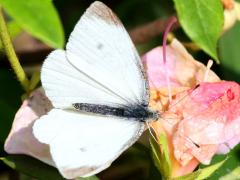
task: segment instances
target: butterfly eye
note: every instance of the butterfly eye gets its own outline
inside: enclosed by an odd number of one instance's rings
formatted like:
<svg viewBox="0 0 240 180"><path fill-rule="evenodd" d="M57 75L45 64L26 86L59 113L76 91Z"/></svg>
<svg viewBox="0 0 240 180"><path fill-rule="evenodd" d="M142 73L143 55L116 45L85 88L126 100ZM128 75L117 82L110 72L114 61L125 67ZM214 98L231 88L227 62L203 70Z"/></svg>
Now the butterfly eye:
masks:
<svg viewBox="0 0 240 180"><path fill-rule="evenodd" d="M234 95L234 94L231 89L228 89L227 92L227 97L229 101L233 100L235 96Z"/></svg>
<svg viewBox="0 0 240 180"><path fill-rule="evenodd" d="M149 111L148 113L148 117L150 117L153 121L154 119L154 121L159 119L160 115L157 111Z"/></svg>

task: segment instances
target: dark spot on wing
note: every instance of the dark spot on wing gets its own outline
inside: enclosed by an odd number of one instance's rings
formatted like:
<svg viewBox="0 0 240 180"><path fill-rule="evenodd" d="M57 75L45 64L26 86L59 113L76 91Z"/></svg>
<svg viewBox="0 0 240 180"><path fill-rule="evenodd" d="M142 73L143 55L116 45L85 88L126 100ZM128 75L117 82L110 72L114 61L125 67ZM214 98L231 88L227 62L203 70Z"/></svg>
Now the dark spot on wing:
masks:
<svg viewBox="0 0 240 180"><path fill-rule="evenodd" d="M103 48L103 44L102 43L98 43L97 45L97 49L101 50Z"/></svg>
<svg viewBox="0 0 240 180"><path fill-rule="evenodd" d="M86 152L86 149L82 147L83 148L78 149L82 152Z"/></svg>

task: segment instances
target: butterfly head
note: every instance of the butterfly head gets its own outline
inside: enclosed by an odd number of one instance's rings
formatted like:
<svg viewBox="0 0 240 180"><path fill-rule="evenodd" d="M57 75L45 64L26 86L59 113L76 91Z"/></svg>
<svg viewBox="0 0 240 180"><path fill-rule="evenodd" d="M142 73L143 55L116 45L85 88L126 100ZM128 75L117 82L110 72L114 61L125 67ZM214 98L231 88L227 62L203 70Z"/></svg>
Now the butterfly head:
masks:
<svg viewBox="0 0 240 180"><path fill-rule="evenodd" d="M160 118L160 114L156 111L149 108L148 109L148 116L147 121L155 121L159 119Z"/></svg>

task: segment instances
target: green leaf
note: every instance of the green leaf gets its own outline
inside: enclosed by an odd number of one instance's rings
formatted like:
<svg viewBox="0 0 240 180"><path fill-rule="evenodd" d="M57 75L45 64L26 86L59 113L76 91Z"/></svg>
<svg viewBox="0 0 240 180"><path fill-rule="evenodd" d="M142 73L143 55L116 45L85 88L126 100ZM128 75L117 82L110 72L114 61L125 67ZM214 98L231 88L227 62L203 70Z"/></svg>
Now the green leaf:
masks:
<svg viewBox="0 0 240 180"><path fill-rule="evenodd" d="M224 19L223 12L223 8L220 0L174 0L175 5L180 23L187 35L198 45L208 54L212 57L219 63L217 52L217 42L222 30Z"/></svg>
<svg viewBox="0 0 240 180"><path fill-rule="evenodd" d="M90 176L92 177L87 177L83 178L79 177L80 178L75 178L75 180L98 180L100 179L96 176Z"/></svg>
<svg viewBox="0 0 240 180"><path fill-rule="evenodd" d="M7 25L10 35L11 38L15 38L18 34L19 35L22 30L20 26L14 21L11 21L7 23Z"/></svg>
<svg viewBox="0 0 240 180"><path fill-rule="evenodd" d="M228 157L228 158L224 164L215 172L207 179L210 180L214 180L218 179L223 176L227 174L233 170L237 167L239 166L240 162L239 156L240 148L240 144L238 144L235 148L230 151L227 155L216 155L213 158L211 164L222 161L222 160L226 159L226 156ZM204 168L207 166L201 165L200 166L200 167Z"/></svg>
<svg viewBox="0 0 240 180"><path fill-rule="evenodd" d="M11 0L0 0L0 3L7 12L21 27L34 36L38 38L46 43L51 46L57 48L62 48L64 44L64 35L62 26L57 12L50 0L40 0L42 1L34 0L19 0L15 1Z"/></svg>
<svg viewBox="0 0 240 180"><path fill-rule="evenodd" d="M169 178L171 175L171 171L172 167L169 155L167 140L165 135L163 134L161 134L159 138L160 145L157 142L153 140L155 139L150 139L150 144L152 152L152 155L154 162L155 165L162 175L163 176L166 178ZM161 144L161 149L160 151L160 146Z"/></svg>
<svg viewBox="0 0 240 180"><path fill-rule="evenodd" d="M171 161L170 159L168 147L167 140L166 136L164 134L160 134L160 136L159 141L160 141L163 153L163 158L166 162L169 169L168 170L170 173L171 171Z"/></svg>
<svg viewBox="0 0 240 180"><path fill-rule="evenodd" d="M223 165L226 160L226 159L223 160L213 165L205 167L206 168L200 169L199 169L196 171L187 175L178 177L173 179L176 180L193 180L191 179L198 180L203 180L207 178Z"/></svg>
<svg viewBox="0 0 240 180"><path fill-rule="evenodd" d="M195 179L197 180L201 180L205 179L215 172L215 171L221 167L227 159L227 158L225 159L224 160L213 165L207 167L203 169L199 169L198 171L200 172L197 178Z"/></svg>
<svg viewBox="0 0 240 180"><path fill-rule="evenodd" d="M160 152L161 154L160 149L158 146L158 145L154 140L150 139L150 144L152 152L152 155L154 162L155 165L160 172L162 172L161 162L161 158L160 155L161 157Z"/></svg>
<svg viewBox="0 0 240 180"><path fill-rule="evenodd" d="M221 178L218 179L221 180L233 180L240 179L240 167L238 167L236 168L226 175L221 177Z"/></svg>
<svg viewBox="0 0 240 180"><path fill-rule="evenodd" d="M9 155L9 156L1 158L0 159L1 160L7 165L13 169L14 169L23 173L27 175L38 179L41 180L51 179L52 180L64 180L64 179L60 174L57 169L53 167L41 162L41 161L35 159L28 156L22 155ZM90 176L92 177L82 178L76 178L79 180L97 180L99 179L95 176Z"/></svg>
<svg viewBox="0 0 240 180"><path fill-rule="evenodd" d="M239 61L240 57L240 49L239 51L240 44L240 40L239 42L240 36L240 22L237 22L233 28L223 34L224 35L220 38L219 45L219 54L221 62L221 67L223 74L223 78L227 80L234 80L239 82L240 72L240 65Z"/></svg>

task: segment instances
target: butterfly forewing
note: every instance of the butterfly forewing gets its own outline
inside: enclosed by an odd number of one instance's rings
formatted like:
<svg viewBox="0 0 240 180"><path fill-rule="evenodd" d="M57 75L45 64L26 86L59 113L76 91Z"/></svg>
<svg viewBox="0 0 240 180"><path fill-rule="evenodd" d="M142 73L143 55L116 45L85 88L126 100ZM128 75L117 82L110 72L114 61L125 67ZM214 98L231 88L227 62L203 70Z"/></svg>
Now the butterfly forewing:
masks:
<svg viewBox="0 0 240 180"><path fill-rule="evenodd" d="M100 2L96 2L90 6L75 27L69 38L66 48L67 59L80 71L85 73L107 89L117 94L129 103L147 104L147 82L145 81L142 67L140 59L132 42L129 36L119 20L109 8Z"/></svg>
<svg viewBox="0 0 240 180"><path fill-rule="evenodd" d="M70 64L66 57L66 52L62 50L54 50L48 57L44 63L42 68L41 77L42 84L47 96L51 101L55 107L60 108L67 108L72 107L73 104L79 102L83 103L100 104L104 104L112 106L127 103L117 95L111 92L106 89L100 84L94 80L90 77L80 71Z"/></svg>

